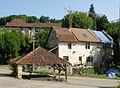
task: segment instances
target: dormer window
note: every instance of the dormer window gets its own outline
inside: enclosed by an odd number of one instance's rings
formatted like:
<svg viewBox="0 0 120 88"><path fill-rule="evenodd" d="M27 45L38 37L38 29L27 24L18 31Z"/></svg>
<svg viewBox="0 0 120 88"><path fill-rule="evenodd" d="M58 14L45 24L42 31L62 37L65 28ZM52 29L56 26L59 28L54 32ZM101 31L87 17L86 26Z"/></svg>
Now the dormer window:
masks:
<svg viewBox="0 0 120 88"><path fill-rule="evenodd" d="M71 47L71 43L68 44L68 49L69 49L73 48Z"/></svg>

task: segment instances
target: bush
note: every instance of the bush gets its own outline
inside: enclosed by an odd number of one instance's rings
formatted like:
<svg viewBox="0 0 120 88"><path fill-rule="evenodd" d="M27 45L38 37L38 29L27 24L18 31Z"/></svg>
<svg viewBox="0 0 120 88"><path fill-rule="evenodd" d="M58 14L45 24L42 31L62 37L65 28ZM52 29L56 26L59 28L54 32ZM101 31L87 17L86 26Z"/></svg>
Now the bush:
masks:
<svg viewBox="0 0 120 88"><path fill-rule="evenodd" d="M116 86L118 87L114 87L116 88L120 88L120 85Z"/></svg>
<svg viewBox="0 0 120 88"><path fill-rule="evenodd" d="M120 77L120 72L118 72L117 71L116 76Z"/></svg>

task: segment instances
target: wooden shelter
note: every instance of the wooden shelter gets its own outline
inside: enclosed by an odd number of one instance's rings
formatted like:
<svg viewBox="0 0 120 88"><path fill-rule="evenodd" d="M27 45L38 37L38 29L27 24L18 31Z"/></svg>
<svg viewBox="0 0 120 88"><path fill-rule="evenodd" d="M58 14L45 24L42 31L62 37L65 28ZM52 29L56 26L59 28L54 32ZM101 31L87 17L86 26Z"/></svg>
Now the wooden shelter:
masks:
<svg viewBox="0 0 120 88"><path fill-rule="evenodd" d="M65 72L65 78L67 81L67 66L71 64L65 60L63 60L63 59L58 57L54 54L52 52L48 52L48 51L41 47L39 47L37 48L23 57L21 58L16 62L18 70L17 69L18 73L17 71L18 75L17 73L18 78L22 78L22 65L47 65L51 66L55 71L55 69L59 70L59 74L62 70L63 71Z"/></svg>

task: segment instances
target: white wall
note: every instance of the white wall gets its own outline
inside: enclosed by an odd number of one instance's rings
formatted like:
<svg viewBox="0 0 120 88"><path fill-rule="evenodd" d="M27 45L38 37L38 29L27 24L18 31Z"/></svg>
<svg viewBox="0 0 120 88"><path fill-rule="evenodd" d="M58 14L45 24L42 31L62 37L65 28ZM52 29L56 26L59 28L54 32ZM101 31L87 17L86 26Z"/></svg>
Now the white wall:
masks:
<svg viewBox="0 0 120 88"><path fill-rule="evenodd" d="M59 51L58 56L62 58L64 57L62 56L68 56L69 58L69 62L73 64L71 65L79 64L79 58L81 55L82 59L82 64L84 64L85 66L86 62L86 58L90 56L94 57L93 58L93 63L97 62L98 61L103 61L101 60L100 60L102 56L103 54L104 56L104 51L102 45L103 44L91 43L90 44L90 49L86 49L85 46L85 42L76 43L72 43L71 47L72 45L72 48L70 49L68 49L68 43L66 42L59 42L59 46L58 51Z"/></svg>

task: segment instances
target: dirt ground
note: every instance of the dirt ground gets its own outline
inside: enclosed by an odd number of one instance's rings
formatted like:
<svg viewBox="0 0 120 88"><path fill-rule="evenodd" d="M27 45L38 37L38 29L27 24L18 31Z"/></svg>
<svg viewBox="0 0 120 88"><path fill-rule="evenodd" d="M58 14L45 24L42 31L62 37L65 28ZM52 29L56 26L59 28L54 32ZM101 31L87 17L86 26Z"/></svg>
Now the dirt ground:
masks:
<svg viewBox="0 0 120 88"><path fill-rule="evenodd" d="M10 76L11 70L10 72L9 68L5 67L0 67L0 88L113 88L118 85L118 83L120 80L116 80L104 79L91 78L81 77L68 77L68 82L64 82L48 81L32 80L18 79Z"/></svg>

